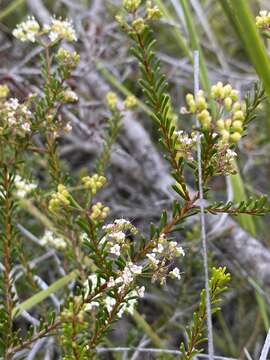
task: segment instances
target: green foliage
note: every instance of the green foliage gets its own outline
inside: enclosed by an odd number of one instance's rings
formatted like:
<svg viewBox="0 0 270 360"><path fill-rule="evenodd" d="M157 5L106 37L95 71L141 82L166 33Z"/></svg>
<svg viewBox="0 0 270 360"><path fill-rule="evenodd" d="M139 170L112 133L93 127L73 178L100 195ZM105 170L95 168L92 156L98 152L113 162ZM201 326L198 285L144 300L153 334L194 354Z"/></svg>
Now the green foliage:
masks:
<svg viewBox="0 0 270 360"><path fill-rule="evenodd" d="M203 334L205 330L206 312L206 296L205 289L203 289L200 296L200 302L197 311L193 315L193 322L191 326L187 329L187 344L181 343L180 348L181 353L182 351L182 360L191 360L194 356L199 354L202 350L200 347L202 343L207 340ZM213 268L211 277L209 281L210 297L212 308L212 312L213 314L220 310L219 304L221 300L220 296L227 288L227 284L230 279L230 274L226 272L226 268Z"/></svg>
<svg viewBox="0 0 270 360"><path fill-rule="evenodd" d="M163 286L168 278L181 279L180 269L175 266L177 260L185 255L184 250L173 238L174 233L182 231L186 219L197 214L200 210L199 206L197 145L202 144L202 178L206 196L211 190L212 177L236 173L232 163L239 139L247 132L249 122L255 118L255 110L264 99L264 92L259 85L255 85L254 92L245 98L246 107L238 101L237 92L229 85L219 83L211 88L207 97L203 92L187 95L187 108L182 112L198 118L200 126L186 133L178 129L178 121L173 110L166 77L161 70L161 64L154 51L155 41L150 22L160 18L161 11L149 1L142 10L138 0L128 0L124 2L128 22L121 15L116 18L133 43L132 54L137 59L141 74L140 85L146 99L145 108L159 129L161 144L175 180L173 187L176 196L169 211L162 211L158 224L150 224L150 235L143 234L127 219L118 219L108 222L110 208L96 199L97 194L108 184L104 174L127 111L137 104L136 99L130 94L122 104L114 93L107 94L107 112L102 151L95 163L95 173L78 178L70 175L63 166L58 149L61 136L72 129L71 124L65 122L61 112L65 105L77 102L78 97L68 85L68 81L79 60L78 54L60 47L60 40L72 41L77 39L71 22L53 18L50 25L41 27L34 18L28 19L14 30L13 35L23 41L35 42L42 46L41 67L43 85L39 93L30 95L23 102L9 97L7 87L0 85L0 253L2 266L0 276L0 354L5 360L9 360L20 351L28 349L39 340L47 336L55 335L63 359L81 360L95 358L97 346L103 342L114 323L125 314L131 315L156 346L164 347L162 340L134 310L139 298L144 296L144 286L140 283L147 277ZM37 291L35 273L27 265L28 251L23 248L21 235L17 231L17 222L25 213L40 229L40 223L45 229L38 246L51 248L61 257L66 275L55 281L45 289ZM206 293L202 290L198 311L194 313L192 326L187 330L188 340L186 345L180 345L185 359L190 359L200 351L199 346L204 340L206 309ZM220 213L262 215L270 212L266 197L262 196L258 199L249 199L238 204L219 202L205 206L205 212L213 214ZM214 269L209 284L213 314L219 309L217 305L230 277L223 268ZM25 312L34 310L41 324L18 333L13 325ZM45 162L47 183L36 179L34 183L29 175L28 157ZM19 304L14 272L17 262L21 262L24 274L30 283L23 293L24 301ZM58 291L63 301L58 312L53 311L45 299ZM195 48L198 43L187 3L182 2ZM195 194L187 186L187 171L192 175L195 183ZM213 101L216 106L215 111L208 110Z"/></svg>

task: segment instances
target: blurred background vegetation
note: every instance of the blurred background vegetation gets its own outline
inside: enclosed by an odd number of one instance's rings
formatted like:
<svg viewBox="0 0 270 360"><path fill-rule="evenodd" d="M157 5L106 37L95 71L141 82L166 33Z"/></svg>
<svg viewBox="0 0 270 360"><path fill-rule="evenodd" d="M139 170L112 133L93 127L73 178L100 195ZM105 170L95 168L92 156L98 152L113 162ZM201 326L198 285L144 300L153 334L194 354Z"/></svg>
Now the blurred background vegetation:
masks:
<svg viewBox="0 0 270 360"><path fill-rule="evenodd" d="M72 18L80 38L75 47L81 57L80 65L69 84L80 96L79 104L68 108L62 115L73 122L73 131L61 142L61 153L64 164L74 176L90 170L101 147L104 124L107 115L104 109L105 93L111 88L123 98L131 92L141 100L140 106L124 120L124 127L115 147L110 166L106 171L111 184L102 194L102 200L110 205L112 218L124 216L130 219L139 227L147 232L151 221L156 221L161 210L169 205L172 196L168 189L169 181L169 170L163 161L157 132L148 116L142 95L137 83L138 71L134 60L129 53L129 44L114 19L119 10L121 1L115 0L0 0L0 82L8 84L13 94L23 99L28 93L37 91L41 79L39 71L39 48L18 43L11 35L12 29L29 15L33 15L44 24L52 14ZM261 80L270 99L270 79L269 40L261 40L253 25L260 9L270 10L269 0L156 0L164 15L161 21L155 25L156 47L164 71L169 79L176 121L179 128L187 128L191 126L189 118L179 113L184 103L185 94L193 90L193 49L199 49L201 53L201 87L207 90L210 85L218 81L229 82L241 92L242 96L253 87L254 81ZM216 353L225 356L246 359L248 355L257 360L270 324L269 302L270 274L270 246L269 217L257 218L242 216L232 221L225 216L208 219L208 234L211 265L226 265L232 274L231 285L223 304L223 310L214 320L214 336ZM176 237L186 250L186 258L180 265L183 272L182 280L177 284L168 282L164 289L156 285L147 286L147 293L134 318L124 319L117 323L109 335L107 342L114 346L151 346L171 348L178 348L181 339L185 338L184 327L189 321L198 301L200 290L203 286L203 272L199 226L198 222L191 221ZM234 199L239 201L250 195L269 193L270 165L270 106L266 100L259 109L257 119L251 124L248 135L240 144L240 156L238 160L239 174L228 179L217 178L213 184L216 199ZM57 272L49 259L39 264L36 270L48 284L57 279ZM37 162L35 158L29 158L30 168L34 175L46 182L46 162ZM42 254L30 240L25 242L31 261ZM130 359L152 358L135 352L123 355ZM26 213L25 220L34 233L40 232L37 222L29 222ZM111 353L103 356L109 359L121 359L122 355ZM44 358L42 353L33 358ZM27 287L21 292L28 294Z"/></svg>

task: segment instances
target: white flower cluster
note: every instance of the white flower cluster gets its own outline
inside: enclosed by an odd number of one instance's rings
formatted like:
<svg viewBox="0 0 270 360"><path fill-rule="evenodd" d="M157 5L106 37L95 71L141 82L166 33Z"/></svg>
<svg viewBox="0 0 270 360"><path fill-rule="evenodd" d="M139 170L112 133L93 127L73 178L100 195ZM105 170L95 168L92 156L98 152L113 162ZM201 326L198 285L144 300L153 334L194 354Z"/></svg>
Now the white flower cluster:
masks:
<svg viewBox="0 0 270 360"><path fill-rule="evenodd" d="M174 135L176 138L176 143L175 148L177 151L176 160L178 161L180 157L183 157L191 161L193 160L193 151L196 146L197 140L200 135L193 131L190 135L182 130L179 131L174 131Z"/></svg>
<svg viewBox="0 0 270 360"><path fill-rule="evenodd" d="M16 188L16 196L20 198L24 198L30 193L37 188L37 185L33 183L31 183L22 178L20 175L16 175L14 180L14 184Z"/></svg>
<svg viewBox="0 0 270 360"><path fill-rule="evenodd" d="M103 230L104 230L106 234L104 238L102 239L102 243L106 242L106 246L109 248L109 252L114 255L119 256L120 256L121 250L122 249L126 248L127 245L125 239L126 241L126 235L124 231L128 231L132 234L134 235L138 232L136 228L127 220L123 219L117 219L111 224L110 224L103 226Z"/></svg>
<svg viewBox="0 0 270 360"><path fill-rule="evenodd" d="M153 251L145 256L148 258L148 264L150 268L154 271L152 278L153 282L160 278L161 285L166 281L167 269L167 264L172 261L175 257L185 256L185 253L182 247L178 245L176 241L169 241L164 234L161 234L157 242L156 247L152 250ZM170 277L174 277L180 279L180 272L178 268L176 268L168 274Z"/></svg>
<svg viewBox="0 0 270 360"><path fill-rule="evenodd" d="M43 236L40 241L41 245L45 246L48 245L53 247L57 249L58 250L65 250L67 246L66 241L62 238L54 235L52 231L48 230L46 230Z"/></svg>
<svg viewBox="0 0 270 360"><path fill-rule="evenodd" d="M35 43L41 35L47 34L52 43L61 40L66 40L70 42L77 41L77 36L75 30L73 26L72 21L65 19L67 20L58 19L54 17L51 20L50 24L46 25L41 29L39 24L34 17L28 17L28 19L20 24L19 23L13 31L14 38L15 37L23 42L29 41Z"/></svg>
<svg viewBox="0 0 270 360"><path fill-rule="evenodd" d="M64 39L70 42L75 41L77 41L77 36L75 31L73 25L72 21L66 19L66 20L59 19L55 18L52 18L51 23L50 25L45 26L46 31L48 31L50 40L54 42L55 41L59 40Z"/></svg>
<svg viewBox="0 0 270 360"><path fill-rule="evenodd" d="M17 133L23 134L27 133L31 131L31 124L30 119L32 114L28 107L24 104L20 104L18 98L10 98L9 100L5 101L3 105L0 109L0 112L3 116L4 122L4 126L5 126Z"/></svg>
<svg viewBox="0 0 270 360"><path fill-rule="evenodd" d="M19 24L17 26L13 31L12 35L23 42L29 41L34 43L40 31L40 26L38 22L36 21L34 17L29 16L27 20L26 21Z"/></svg>
<svg viewBox="0 0 270 360"><path fill-rule="evenodd" d="M145 288L143 285L142 287L136 287L136 289L132 290L126 295L124 297L119 305L119 308L116 316L121 317L125 313L133 314L135 307L137 303L137 298L144 298ZM116 299L111 296L107 296L103 297L98 297L85 306L84 311L90 311L94 308L104 305L109 314L113 309L116 304ZM98 278L96 274L92 274L94 275L89 276L88 280L90 280L91 284L91 293L94 293L97 288L98 282ZM109 288L113 287L117 285L117 280L115 281L111 277L107 283L107 287ZM86 300L90 293L89 285L89 281L85 282L86 291L85 294L85 298ZM100 286L104 285L106 282L104 278L99 278L99 282ZM138 267L136 268L132 267L134 271L139 272Z"/></svg>

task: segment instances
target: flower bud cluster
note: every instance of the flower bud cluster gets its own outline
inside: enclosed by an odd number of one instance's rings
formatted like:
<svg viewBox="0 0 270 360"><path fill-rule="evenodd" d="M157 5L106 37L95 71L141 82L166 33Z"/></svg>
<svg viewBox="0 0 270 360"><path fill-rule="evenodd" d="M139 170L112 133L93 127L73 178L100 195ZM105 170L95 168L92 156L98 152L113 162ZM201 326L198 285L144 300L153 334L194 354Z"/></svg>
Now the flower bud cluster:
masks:
<svg viewBox="0 0 270 360"><path fill-rule="evenodd" d="M202 90L199 91L196 98L191 94L187 94L186 99L188 107L188 111L191 113L195 113L203 129L208 130L212 129L217 131L221 138L224 144L231 143L236 144L241 139L244 128L243 123L245 120L245 112L244 105L238 101L238 91L232 88L230 84L225 85L221 82L219 82L211 87L211 98L215 103L218 110L218 114L225 114L223 118L219 118L214 122L209 109L209 105Z"/></svg>
<svg viewBox="0 0 270 360"><path fill-rule="evenodd" d="M72 52L62 47L60 47L56 55L56 58L58 62L64 65L70 69L71 70L75 69L75 68L79 61L80 57L76 51Z"/></svg>
<svg viewBox="0 0 270 360"><path fill-rule="evenodd" d="M16 189L16 196L20 198L25 198L26 196L37 188L37 184L28 182L19 175L16 175L14 180L14 184Z"/></svg>
<svg viewBox="0 0 270 360"><path fill-rule="evenodd" d="M115 110L118 102L118 99L116 93L109 91L111 92L108 92L106 96L106 100L108 105L111 110Z"/></svg>
<svg viewBox="0 0 270 360"><path fill-rule="evenodd" d="M123 6L126 10L127 11L130 13L134 13L139 7L141 3L141 0L123 0Z"/></svg>
<svg viewBox="0 0 270 360"><path fill-rule="evenodd" d="M127 110L133 108L137 105L137 100L135 96L131 95L127 97L124 102L124 108Z"/></svg>
<svg viewBox="0 0 270 360"><path fill-rule="evenodd" d="M61 207L64 207L70 205L70 195L67 189L63 184L59 184L57 190L59 190L55 193L53 193L49 202L49 211L53 212L57 212Z"/></svg>
<svg viewBox="0 0 270 360"><path fill-rule="evenodd" d="M5 131L12 131L13 134L17 134L24 137L27 133L31 132L31 119L32 113L29 109L25 103L20 104L18 98L11 98L3 103L0 102L0 114L4 122L1 124L0 131L2 133ZM6 94L7 90L2 91Z"/></svg>
<svg viewBox="0 0 270 360"><path fill-rule="evenodd" d="M52 231L48 230L46 230L43 236L40 241L41 245L46 246L51 246L57 249L58 250L65 250L67 246L67 244L65 240L61 237L55 236Z"/></svg>
<svg viewBox="0 0 270 360"><path fill-rule="evenodd" d="M148 265L153 271L152 280L153 282L159 279L161 284L164 284L166 280L168 263L169 263L174 259L181 256L185 256L185 253L182 247L178 245L176 241L169 241L164 234L161 234L158 239L155 247L152 251L145 256L148 258ZM173 272L168 273L170 277L174 277L180 279L180 271L178 276L178 271L174 269Z"/></svg>
<svg viewBox="0 0 270 360"><path fill-rule="evenodd" d="M117 15L116 18L117 22L119 23L121 27L128 31L134 31L139 34L143 32L146 27L148 22L152 20L157 20L161 18L162 14L158 6L154 5L153 4L151 0L147 0L145 6L145 14L142 16L137 17L132 21L131 26L127 23L122 15ZM141 0L123 0L123 6L126 10L128 13L133 14L136 12L141 4Z"/></svg>
<svg viewBox="0 0 270 360"><path fill-rule="evenodd" d="M88 176L82 178L82 181L85 187L91 191L92 195L95 195L99 189L100 189L105 185L107 180L106 177L102 176L103 175L94 174L92 177Z"/></svg>
<svg viewBox="0 0 270 360"><path fill-rule="evenodd" d="M132 28L139 34L141 34L144 30L146 25L145 20L141 17L139 17L135 19L132 23Z"/></svg>
<svg viewBox="0 0 270 360"><path fill-rule="evenodd" d="M54 17L51 20L50 24L44 25L42 29L39 24L34 17L29 17L26 21L19 24L17 26L13 31L14 38L15 37L23 42L29 41L33 43L39 40L42 35L47 35L51 42L55 42L61 40L65 40L70 42L77 41L77 37L72 22L69 20L63 20L60 18L58 19Z"/></svg>
<svg viewBox="0 0 270 360"><path fill-rule="evenodd" d="M90 218L94 221L99 221L103 220L107 217L110 210L109 207L108 207L104 205L100 202L97 202L97 203L93 205L91 209L91 213Z"/></svg>
<svg viewBox="0 0 270 360"><path fill-rule="evenodd" d="M266 11L267 10L263 10L259 12L259 16L256 17L256 25L258 29L265 30L269 30L270 32L270 12Z"/></svg>
<svg viewBox="0 0 270 360"><path fill-rule="evenodd" d="M208 110L208 104L205 97L204 93L201 89L197 94L196 101L193 94L188 94L186 96L186 100L188 107L189 112L193 113L197 113L198 120L199 120L201 124L204 129L209 129L211 125L212 119Z"/></svg>
<svg viewBox="0 0 270 360"><path fill-rule="evenodd" d="M148 0L146 3L146 5L147 19L152 20L156 20L161 18L162 17L162 13L158 7L159 6L154 6L151 0Z"/></svg>

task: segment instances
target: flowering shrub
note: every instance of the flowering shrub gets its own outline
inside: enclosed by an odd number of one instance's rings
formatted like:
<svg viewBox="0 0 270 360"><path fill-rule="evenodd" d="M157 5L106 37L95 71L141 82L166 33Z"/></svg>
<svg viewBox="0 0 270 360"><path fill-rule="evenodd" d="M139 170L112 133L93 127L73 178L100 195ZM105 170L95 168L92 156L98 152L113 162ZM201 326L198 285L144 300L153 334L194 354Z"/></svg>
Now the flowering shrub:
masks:
<svg viewBox="0 0 270 360"><path fill-rule="evenodd" d="M79 97L69 86L67 82L79 61L79 55L61 46L61 40L76 41L77 37L71 21L53 18L50 23L42 26L32 17L16 27L12 35L24 42L37 43L43 47L42 70L44 85L38 94L30 94L24 101L9 96L9 90L6 85L0 85L0 202L1 206L0 219L1 260L0 304L0 352L4 359L10 359L17 353L29 348L38 340L56 333L62 359L95 359L97 347L104 339L112 324L125 314L133 314L138 300L144 296L145 288L141 280L147 277L163 286L168 279L181 280L182 269L176 266L185 254L184 248L173 239L173 232L178 231L187 217L196 215L200 210L198 184L198 164L197 143L202 145L202 176L206 195L210 190L210 180L215 176L235 173L234 159L237 155L237 144L246 133L248 124L254 117L255 110L264 97L263 90L256 86L254 93L243 101L239 100L237 91L228 84L216 83L208 96L201 90L198 94L186 96L187 107L182 109L182 113L197 117L201 126L187 132L177 128L171 116L171 98L166 92L166 78L161 72L159 62L153 51L154 41L149 22L161 18L161 11L148 0L144 9L140 8L141 0L123 0L126 16L118 15L117 20L133 42L132 54L137 58L142 74L140 82L153 118L160 131L161 141L175 180L173 188L176 195L171 214L162 213L158 224L151 226L148 238L127 219L120 218L109 221L110 208L97 200L96 196L108 183L105 173L106 166L126 112L138 104L135 96L128 96L121 105L115 93L107 93L107 106L110 112L102 151L95 165L95 173L84 175L78 180L67 174L59 158L58 143L63 133L72 131L72 125L64 121L61 112L62 107L78 101ZM44 298L31 297L27 288L28 301L20 303L14 284L17 280L13 270L18 258L25 265L25 257L17 224L25 210L38 215L44 227L39 246L52 248L60 253L68 280L77 280L63 292L63 301L58 313L36 310L43 320L26 334L15 330L13 325L16 318L25 315L32 300L38 306ZM199 351L198 346L201 342L206 318L205 293L203 289L199 306L188 333L188 343L180 345L184 359L190 359ZM219 213L260 215L270 211L264 197L239 204L227 203L207 204L204 212L214 214ZM219 294L224 291L230 276L221 268L214 268L209 282L212 305L219 301ZM46 158L50 177L49 186L44 185L40 179L31 177L27 164L29 153L40 160ZM187 186L185 173L186 167L191 170L196 182L196 190L193 194ZM31 269L25 269L33 290L35 281Z"/></svg>

